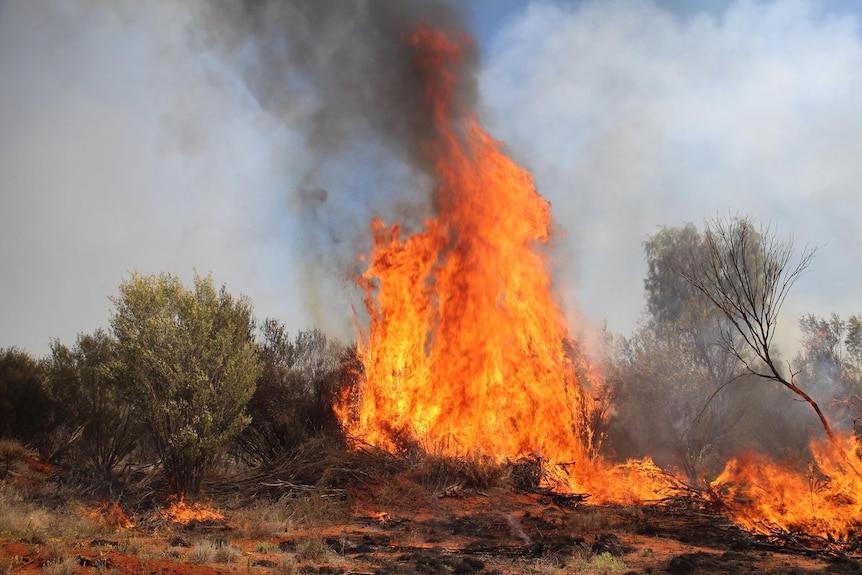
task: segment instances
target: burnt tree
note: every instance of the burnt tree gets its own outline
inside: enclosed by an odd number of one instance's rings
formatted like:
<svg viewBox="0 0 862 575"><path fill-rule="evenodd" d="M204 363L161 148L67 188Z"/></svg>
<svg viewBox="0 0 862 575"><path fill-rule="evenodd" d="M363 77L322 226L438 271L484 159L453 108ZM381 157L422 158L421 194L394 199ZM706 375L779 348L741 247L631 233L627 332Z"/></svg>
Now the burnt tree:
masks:
<svg viewBox="0 0 862 575"><path fill-rule="evenodd" d="M829 439L837 446L837 438L831 425L818 404L808 393L796 384L794 371L788 369L787 376L778 363L773 348L779 313L790 289L810 264L816 252L815 248L805 247L794 265L792 240L780 240L772 227L757 226L749 217L718 217L706 223L704 235L704 249L677 270L684 278L707 297L727 318L731 327L722 333L722 342L727 351L739 360L748 372L758 377L778 382L811 406L817 415ZM746 351L753 352L758 361L753 361Z"/></svg>

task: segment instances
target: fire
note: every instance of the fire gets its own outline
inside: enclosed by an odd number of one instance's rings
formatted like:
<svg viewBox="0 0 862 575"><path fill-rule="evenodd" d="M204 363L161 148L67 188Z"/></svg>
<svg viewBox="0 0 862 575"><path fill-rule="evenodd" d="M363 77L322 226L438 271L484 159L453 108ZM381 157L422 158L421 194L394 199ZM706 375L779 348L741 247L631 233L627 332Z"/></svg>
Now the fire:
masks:
<svg viewBox="0 0 862 575"><path fill-rule="evenodd" d="M158 513L163 518L175 523L187 525L193 521L201 522L215 520L222 520L226 518L220 511L200 502L186 503L183 496L178 497L180 498L175 498L166 509L160 509Z"/></svg>
<svg viewBox="0 0 862 575"><path fill-rule="evenodd" d="M387 523L391 518L390 513L383 511L379 512L372 513L371 517L376 521L381 524Z"/></svg>
<svg viewBox="0 0 862 575"><path fill-rule="evenodd" d="M593 403L577 380L588 368L566 329L562 312L553 297L552 282L543 248L551 239L552 218L549 203L536 192L531 175L503 153L500 144L483 131L474 115L464 115L454 98L458 80L453 71L462 57L462 47L437 30L420 30L410 38L417 74L425 80L425 105L437 136L424 147L436 168L438 217L427 221L424 230L404 239L399 223L387 227L377 218L372 223L373 246L368 268L358 281L366 293L364 303L371 319L360 350L366 378L358 411L343 422L354 435L390 450L406 435L434 451L455 455L480 453L502 459L538 451L556 461L584 460L592 439L588 421Z"/></svg>
<svg viewBox="0 0 862 575"><path fill-rule="evenodd" d="M107 501L94 510L87 514L88 518L97 523L118 530L130 529L135 527L135 522L124 512L116 501Z"/></svg>
<svg viewBox="0 0 862 575"><path fill-rule="evenodd" d="M788 462L776 463L759 454L749 453L729 461L721 475L711 483L711 491L727 508L735 522L750 531L767 535L783 532L817 535L829 540L846 540L862 527L862 478L849 463L859 459L860 445L856 438L848 434L840 437L837 445L829 441L813 442L810 447L815 461L804 470Z"/></svg>
<svg viewBox="0 0 862 575"><path fill-rule="evenodd" d="M387 227L379 218L370 223L373 242L367 269L358 279L370 323L361 332L359 351L365 375L357 406L340 406L341 423L355 437L388 450L399 450L405 440L419 443L426 451L455 456L482 454L498 461L539 455L549 468L562 463L568 489L588 489L597 500L653 499L672 483L654 473L650 460L614 469L595 458L598 443L590 424L598 409L587 390L603 384L569 333L563 312L556 300L546 252L554 231L550 204L537 193L530 173L516 164L481 127L474 113L459 108L457 68L464 48L440 31L421 29L409 38L417 76L423 80L427 119L436 134L424 146L435 172L437 217L426 221L424 229L405 238L399 222Z"/></svg>

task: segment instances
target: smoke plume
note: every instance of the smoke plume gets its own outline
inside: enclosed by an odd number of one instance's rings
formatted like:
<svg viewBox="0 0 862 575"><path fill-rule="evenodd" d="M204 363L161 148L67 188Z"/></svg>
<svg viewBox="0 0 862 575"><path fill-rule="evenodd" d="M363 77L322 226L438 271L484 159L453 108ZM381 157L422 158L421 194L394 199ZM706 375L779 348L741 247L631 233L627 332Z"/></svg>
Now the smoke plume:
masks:
<svg viewBox="0 0 862 575"><path fill-rule="evenodd" d="M432 135L433 123L424 115L422 82L406 37L420 25L437 27L457 37L466 36L460 14L448 4L439 1L403 2L395 0L342 2L251 0L243 2L226 1L203 4L198 22L204 25L190 31L203 50L210 49L233 70L261 108L272 118L302 136L304 165L294 165L288 203L297 214L299 250L306 264L304 287L305 302L320 323L331 328L333 323L343 322L346 313L327 319L327 302L346 297L331 280L348 272L368 241L368 223L373 215L404 222L408 230L418 226L431 214L431 168L422 149ZM477 97L476 71L478 62L475 50L469 50L460 68L456 99L462 112L473 110Z"/></svg>

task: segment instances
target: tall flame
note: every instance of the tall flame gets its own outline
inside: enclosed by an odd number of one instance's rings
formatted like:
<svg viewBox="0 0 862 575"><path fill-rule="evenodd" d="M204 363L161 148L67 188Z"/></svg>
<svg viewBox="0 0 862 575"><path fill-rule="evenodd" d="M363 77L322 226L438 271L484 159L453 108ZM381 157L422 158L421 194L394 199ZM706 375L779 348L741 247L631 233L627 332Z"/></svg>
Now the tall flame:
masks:
<svg viewBox="0 0 862 575"><path fill-rule="evenodd" d="M358 279L370 321L358 344L365 377L357 404L340 406L341 422L352 435L385 449L396 450L404 439L420 442L428 450L449 455L482 454L499 460L534 454L573 471L568 488L589 490L598 502L635 502L664 497L685 486L647 459L614 466L598 458L591 423L599 409L583 385L602 385L571 338L553 291L546 251L554 227L549 203L536 192L530 173L518 166L481 127L474 113L459 109L457 68L463 57L462 45L440 31L421 29L406 40L415 52L414 67L424 86L425 121L434 129L424 148L436 175L437 217L426 221L424 230L404 238L399 222L387 227L379 218L371 222L373 242L367 269ZM724 473L712 484L712 492L724 501L735 520L752 530L807 529L832 537L845 536L858 525L860 479L842 464L859 451L858 443L847 437L844 447L812 446L821 475L819 479L762 460L738 459L730 462Z"/></svg>
<svg viewBox="0 0 862 575"><path fill-rule="evenodd" d="M390 450L405 434L444 454L482 453L499 459L533 453L564 462L586 457L592 438L588 421L594 405L578 382L590 370L572 342L552 290L552 281L543 249L551 237L552 219L549 203L536 192L531 175L503 153L500 145L483 130L474 114L461 112L455 97L458 80L455 70L462 57L462 46L440 31L421 29L407 40L415 52L416 74L425 81L424 102L435 136L424 144L439 181L436 191L437 217L426 222L425 230L405 238L398 222L388 228L377 218L371 224L373 244L368 268L359 279L370 321L359 348L366 379L357 412L342 417L348 430L367 441Z"/></svg>

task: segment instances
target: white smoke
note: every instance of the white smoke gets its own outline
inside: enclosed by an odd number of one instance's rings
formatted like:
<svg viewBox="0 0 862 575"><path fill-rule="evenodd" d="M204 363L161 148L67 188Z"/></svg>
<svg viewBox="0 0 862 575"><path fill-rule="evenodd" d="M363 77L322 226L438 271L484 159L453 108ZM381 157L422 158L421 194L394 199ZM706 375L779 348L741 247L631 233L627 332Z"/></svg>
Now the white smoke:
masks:
<svg viewBox="0 0 862 575"><path fill-rule="evenodd" d="M627 333L633 330L643 307L643 240L662 225L701 224L705 218L728 212L749 215L776 227L780 236L794 236L796 244L823 246L809 272L795 287L787 301L783 326L790 332L780 345L795 349L797 317L808 311L824 316L834 310L845 316L862 310L862 267L855 264L862 249L862 196L859 192L862 168L862 42L855 14L829 11L834 3L798 0L766 2L740 1L699 14L690 2L683 16L649 1L588 1L578 5L533 2L511 19L492 44L481 79L481 91L491 131L508 144L515 157L533 171L540 192L552 201L554 214L565 231L568 279L574 287L566 303L596 318L606 317L611 330Z"/></svg>
<svg viewBox="0 0 862 575"><path fill-rule="evenodd" d="M40 354L53 336L68 342L78 333L107 325L109 299L129 270L173 272L191 280L193 268L252 298L258 317L277 316L293 330L318 326L343 337L351 336L351 313L342 268L323 267L314 250L328 241L363 252L366 224L373 215L424 217L422 198L429 184L396 162L381 142L353 140L329 166L307 146L307 119L321 108L303 84L269 109L239 71L249 55L240 41L230 58L202 40L199 26L206 1L84 0L0 1L0 291L0 346L18 345ZM785 326L794 330L799 313L862 312L862 269L856 262L862 250L862 197L854 185L862 179L862 45L854 12L828 12L836 3L798 0L740 1L700 14L687 3L612 0L577 3L530 2L512 16L484 54L480 89L481 117L493 135L505 141L517 160L534 171L540 192L552 201L555 215L567 234L561 241L560 285L569 307L608 321L612 330L625 333L633 329L641 311L644 268L641 242L662 224L698 223L717 212L737 211L774 224L801 244L823 245L811 269L788 298Z"/></svg>
<svg viewBox="0 0 862 575"><path fill-rule="evenodd" d="M297 294L302 275L297 257L303 250L286 198L307 158L298 134L264 114L231 69L192 42L196 2L46 0L0 2L0 215L0 290L0 346L17 345L38 354L47 351L50 338L72 341L76 334L108 325L109 299L130 270L176 273L190 282L194 268L254 300L257 315L278 317L295 331L312 325Z"/></svg>

